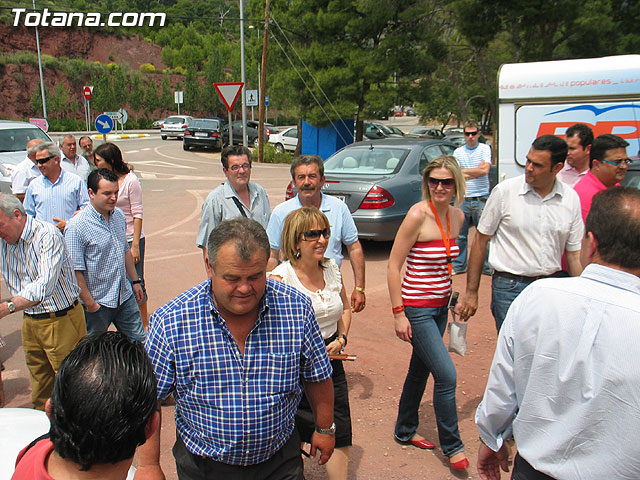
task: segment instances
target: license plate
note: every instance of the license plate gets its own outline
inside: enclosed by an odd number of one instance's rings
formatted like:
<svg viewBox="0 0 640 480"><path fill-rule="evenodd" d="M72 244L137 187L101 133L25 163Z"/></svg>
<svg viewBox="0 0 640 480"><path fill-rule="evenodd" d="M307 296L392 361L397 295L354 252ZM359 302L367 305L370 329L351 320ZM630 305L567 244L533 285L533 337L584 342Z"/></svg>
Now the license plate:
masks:
<svg viewBox="0 0 640 480"><path fill-rule="evenodd" d="M344 195L340 195L330 194L334 197L342 201L343 202L347 201L346 200L346 197Z"/></svg>
<svg viewBox="0 0 640 480"><path fill-rule="evenodd" d="M205 132L195 132L195 136L198 137L206 137L209 135Z"/></svg>

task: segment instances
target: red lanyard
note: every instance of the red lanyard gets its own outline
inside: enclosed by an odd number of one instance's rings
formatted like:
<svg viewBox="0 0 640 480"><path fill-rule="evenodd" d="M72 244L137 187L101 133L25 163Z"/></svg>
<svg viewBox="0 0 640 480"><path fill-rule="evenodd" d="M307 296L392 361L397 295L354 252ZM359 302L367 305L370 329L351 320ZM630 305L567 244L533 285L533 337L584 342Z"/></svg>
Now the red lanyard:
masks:
<svg viewBox="0 0 640 480"><path fill-rule="evenodd" d="M429 204L441 233L446 252L447 257L446 258L449 276L451 276L452 272L452 259L451 255L450 234L450 218L448 206L446 216L447 224L447 231L446 236L443 228L438 214L431 200Z"/></svg>

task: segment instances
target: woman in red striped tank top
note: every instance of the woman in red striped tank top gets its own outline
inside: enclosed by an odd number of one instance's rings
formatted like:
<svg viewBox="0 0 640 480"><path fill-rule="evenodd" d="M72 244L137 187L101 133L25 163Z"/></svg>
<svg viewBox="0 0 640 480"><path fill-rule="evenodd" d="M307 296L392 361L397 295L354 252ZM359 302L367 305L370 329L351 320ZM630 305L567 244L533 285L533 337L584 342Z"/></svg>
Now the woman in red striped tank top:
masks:
<svg viewBox="0 0 640 480"><path fill-rule="evenodd" d="M430 373L435 378L433 401L440 445L453 469L464 470L469 465L459 433L455 395L456 385L456 370L442 338L447 322L447 306L451 290L452 260L459 254L455 240L464 220L463 211L450 205L454 197L456 206L464 200L465 180L454 156L443 155L428 164L424 171L422 184L423 200L412 207L399 228L388 262L388 286L394 314L396 335L413 346L409 368L400 400L395 435L397 441L430 450L436 446L418 434L418 410ZM406 272L401 280L401 272L406 260Z"/></svg>

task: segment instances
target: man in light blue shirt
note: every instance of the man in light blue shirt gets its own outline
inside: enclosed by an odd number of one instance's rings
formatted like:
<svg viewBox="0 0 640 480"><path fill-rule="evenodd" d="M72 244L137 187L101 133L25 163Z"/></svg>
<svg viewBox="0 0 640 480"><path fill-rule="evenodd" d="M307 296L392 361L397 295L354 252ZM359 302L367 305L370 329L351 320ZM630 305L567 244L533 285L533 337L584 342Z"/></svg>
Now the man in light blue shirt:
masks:
<svg viewBox="0 0 640 480"><path fill-rule="evenodd" d="M533 282L513 301L501 329L483 400L476 411L476 422L482 443L478 456L478 470L481 479L500 480L500 469L508 471L508 448L504 442L513 434L519 451L514 461L513 479L621 479L634 480L640 478L640 458L635 440L640 429L640 371L637 364L638 339L640 330L640 190L627 187L614 187L596 194L587 219L580 257L585 269L579 277L543 279Z"/></svg>
<svg viewBox="0 0 640 480"><path fill-rule="evenodd" d="M291 212L303 207L316 207L326 215L330 223L331 233L327 250L325 255L329 258L333 258L340 267L343 258L342 251L342 244L346 245L354 275L355 286L351 298L351 306L354 312L360 312L365 306L365 262L362 247L358 239L358 233L352 216L346 204L334 197L323 194L321 190L325 181L323 160L318 156L314 155L301 155L295 159L291 166L292 182L298 193L295 197L277 206L272 213L267 229L271 250L268 266L269 272L278 264L280 250L282 230L286 216Z"/></svg>
<svg viewBox="0 0 640 480"><path fill-rule="evenodd" d="M464 134L466 144L461 146L454 151L454 156L461 168L466 181L465 201L459 206L465 215L465 220L456 240L460 252L458 256L453 262L453 275L467 272L467 239L470 226L477 226L489 196L490 190L489 174L491 163L491 149L488 145L479 142L480 132L478 123L474 120L468 120L464 125ZM491 275L492 271L488 264L488 252L483 268L483 273Z"/></svg>
<svg viewBox="0 0 640 480"><path fill-rule="evenodd" d="M34 147L36 162L43 175L32 180L27 189L24 200L24 206L26 213L36 219L55 224L63 232L69 219L80 209L89 204L89 197L85 183L77 176L64 171L60 165L61 151L52 143L46 142Z"/></svg>
<svg viewBox="0 0 640 480"><path fill-rule="evenodd" d="M202 215L196 241L197 246L205 251L209 235L220 222L242 216L254 219L266 229L270 215L270 207L267 193L261 185L250 181L252 164L251 153L249 149L241 145L226 147L221 154L221 160L225 177L227 181L210 192L202 206Z"/></svg>
<svg viewBox="0 0 640 480"><path fill-rule="evenodd" d="M143 299L143 293L126 237L126 220L123 212L115 206L118 193L118 178L112 171L104 169L98 169L89 175L88 184L91 203L71 219L64 234L71 256L77 281L81 289L80 297L84 306L88 333L106 331L111 323L132 341L145 341L145 334L138 305Z"/></svg>

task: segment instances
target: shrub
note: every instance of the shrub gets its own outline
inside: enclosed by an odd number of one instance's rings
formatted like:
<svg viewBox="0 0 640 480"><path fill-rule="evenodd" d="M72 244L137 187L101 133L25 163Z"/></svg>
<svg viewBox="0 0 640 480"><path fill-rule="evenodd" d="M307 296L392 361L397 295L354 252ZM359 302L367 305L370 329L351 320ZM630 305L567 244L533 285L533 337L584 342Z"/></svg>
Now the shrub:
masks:
<svg viewBox="0 0 640 480"><path fill-rule="evenodd" d="M144 63L140 65L139 70L144 73L155 73L156 71L156 69L154 65L149 63Z"/></svg>
<svg viewBox="0 0 640 480"><path fill-rule="evenodd" d="M275 151L275 147L272 144L268 143L264 145L263 158L263 163L278 163L291 164L293 161L293 155L286 152L278 153ZM258 151L254 151L254 156L257 157Z"/></svg>

